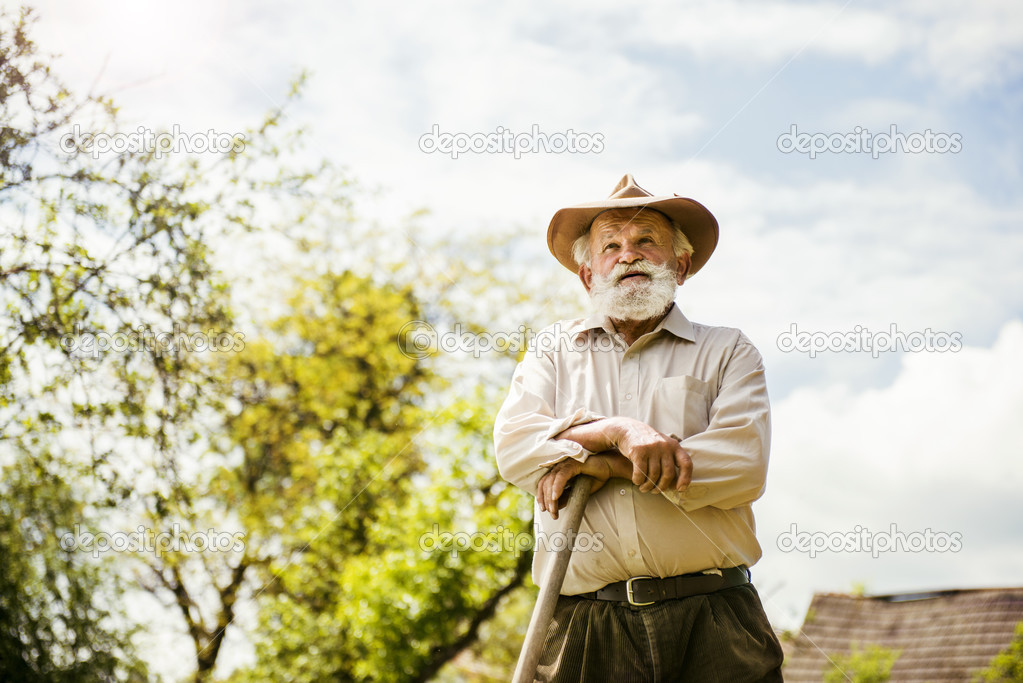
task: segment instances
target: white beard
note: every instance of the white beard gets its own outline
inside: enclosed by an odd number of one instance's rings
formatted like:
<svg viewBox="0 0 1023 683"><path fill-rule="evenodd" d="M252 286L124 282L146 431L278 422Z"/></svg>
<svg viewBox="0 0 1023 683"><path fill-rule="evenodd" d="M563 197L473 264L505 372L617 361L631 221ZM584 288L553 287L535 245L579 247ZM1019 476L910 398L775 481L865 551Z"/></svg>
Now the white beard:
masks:
<svg viewBox="0 0 1023 683"><path fill-rule="evenodd" d="M658 266L646 261L639 261L632 264L618 264L609 275L605 277L594 274L590 294L591 299L597 312L614 320L644 321L652 319L664 314L673 301L678 286L675 277L675 272L665 265ZM650 277L626 281L620 281L624 275L637 272L644 273Z"/></svg>

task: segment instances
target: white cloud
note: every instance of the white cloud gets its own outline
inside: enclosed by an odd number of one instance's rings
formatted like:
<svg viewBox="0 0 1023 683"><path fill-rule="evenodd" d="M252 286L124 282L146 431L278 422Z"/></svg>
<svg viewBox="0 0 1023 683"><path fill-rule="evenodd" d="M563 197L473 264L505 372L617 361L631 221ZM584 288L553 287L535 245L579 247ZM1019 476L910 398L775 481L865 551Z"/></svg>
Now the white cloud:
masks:
<svg viewBox="0 0 1023 683"><path fill-rule="evenodd" d="M950 0L935 2L928 0L913 0L903 4L901 22L906 28L917 27L906 33L917 69L927 72L952 88L967 91L993 84L1005 83L1023 73L1023 4L1010 0L995 0L979 3L963 3Z"/></svg>
<svg viewBox="0 0 1023 683"><path fill-rule="evenodd" d="M840 1L811 3L781 2L676 2L667 0L624 11L613 3L596 9L589 3L575 14L529 16L527 27L563 25L571 36L561 39L575 47L574 33L580 30L594 37L590 44L620 50L656 47L670 52L693 54L701 64L725 63L750 70L763 67L780 68L793 58L826 56L868 66L884 65L906 57L915 65L918 74L953 89L971 90L990 84L1003 83L1023 71L1023 5L1012 0L968 4L953 1L910 0L869 5Z"/></svg>
<svg viewBox="0 0 1023 683"><path fill-rule="evenodd" d="M880 13L845 3L730 2L708 3L663 3L645 6L643 23L630 35L635 41L652 40L664 46L684 46L704 61L723 59L738 62L746 60L784 63L804 50L837 57L854 58L869 64L875 64L893 56L898 50L900 28L897 21Z"/></svg>
<svg viewBox="0 0 1023 683"><path fill-rule="evenodd" d="M1023 482L1019 459L1023 449L1023 355L1023 320L1006 323L992 348L967 347L956 353L906 354L896 380L884 389L853 392L841 385L799 390L775 406L771 471L767 495L757 504L758 532L766 553L759 570L765 585L776 587L772 617L790 627L808 600L807 590L842 591L863 580L874 593L1017 584L1023 568L1020 521L1023 510L1019 495ZM869 552L847 553L824 552L813 558L797 551L781 552L776 543L779 534L790 531L793 523L802 532L853 532L858 524L874 532L890 532L892 523L906 536L926 532L962 535L960 552L888 552L873 558Z"/></svg>

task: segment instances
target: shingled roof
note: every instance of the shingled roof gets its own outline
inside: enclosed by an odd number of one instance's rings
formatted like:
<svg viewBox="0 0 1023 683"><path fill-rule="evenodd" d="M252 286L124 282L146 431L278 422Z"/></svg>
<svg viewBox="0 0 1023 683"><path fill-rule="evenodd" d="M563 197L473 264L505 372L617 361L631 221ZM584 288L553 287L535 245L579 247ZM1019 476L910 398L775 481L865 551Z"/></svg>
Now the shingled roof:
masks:
<svg viewBox="0 0 1023 683"><path fill-rule="evenodd" d="M790 683L805 681L819 683L832 666L825 653L832 658L849 653L854 642L862 649L872 644L903 652L891 669L891 681L942 683L967 681L1011 642L1016 624L1023 620L1023 588L997 589L957 590L869 597L834 594L816 594L811 602L801 633L786 644L785 680Z"/></svg>

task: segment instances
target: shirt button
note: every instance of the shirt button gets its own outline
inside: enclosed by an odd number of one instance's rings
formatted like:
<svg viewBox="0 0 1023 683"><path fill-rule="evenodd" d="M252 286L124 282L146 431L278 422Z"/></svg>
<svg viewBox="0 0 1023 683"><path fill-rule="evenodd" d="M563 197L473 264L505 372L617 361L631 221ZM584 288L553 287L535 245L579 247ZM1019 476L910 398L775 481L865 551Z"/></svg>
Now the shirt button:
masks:
<svg viewBox="0 0 1023 683"><path fill-rule="evenodd" d="M634 557L636 555L636 551L634 550L630 550L628 554L630 557Z"/></svg>
<svg viewBox="0 0 1023 683"><path fill-rule="evenodd" d="M627 393L625 397L627 401L632 399L632 395L630 392L628 395Z"/></svg>
<svg viewBox="0 0 1023 683"><path fill-rule="evenodd" d="M626 491L624 488L622 490L621 488L619 492L620 494L621 495L625 495Z"/></svg>

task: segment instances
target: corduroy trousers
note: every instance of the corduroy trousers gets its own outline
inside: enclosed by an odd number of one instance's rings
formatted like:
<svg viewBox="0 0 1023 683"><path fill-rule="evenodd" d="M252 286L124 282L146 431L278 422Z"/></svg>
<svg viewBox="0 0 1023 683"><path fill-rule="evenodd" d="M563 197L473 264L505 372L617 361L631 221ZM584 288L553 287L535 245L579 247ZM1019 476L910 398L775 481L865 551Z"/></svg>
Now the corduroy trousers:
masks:
<svg viewBox="0 0 1023 683"><path fill-rule="evenodd" d="M758 594L751 583L707 594L663 601L647 606L567 596L560 597L547 633L535 681L546 683L580 682L603 683L691 682L696 683L745 683L781 681L782 650L764 611Z"/></svg>

